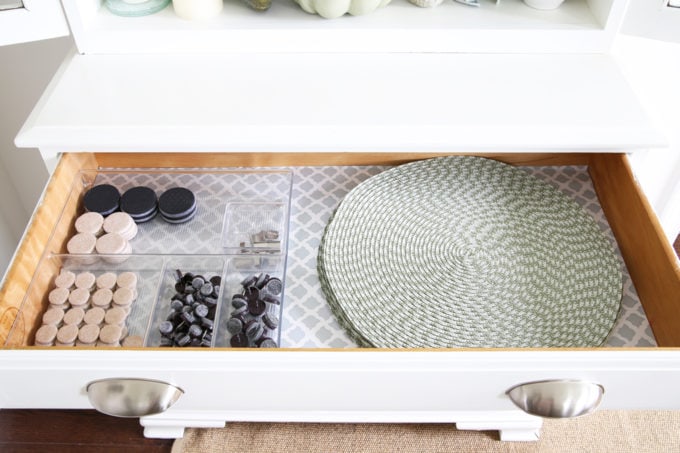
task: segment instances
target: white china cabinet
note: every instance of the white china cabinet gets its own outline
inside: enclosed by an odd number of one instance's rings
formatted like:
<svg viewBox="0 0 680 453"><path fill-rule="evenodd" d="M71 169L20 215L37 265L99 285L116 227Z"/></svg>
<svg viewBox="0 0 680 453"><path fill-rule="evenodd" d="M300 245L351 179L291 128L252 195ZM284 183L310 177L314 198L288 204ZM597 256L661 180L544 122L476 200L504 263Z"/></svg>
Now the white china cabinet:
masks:
<svg viewBox="0 0 680 453"><path fill-rule="evenodd" d="M371 14L327 20L305 13L291 0L275 0L269 11L257 13L238 0L226 0L219 17L194 23L176 17L171 6L147 17L121 17L111 14L101 0L25 1L0 12L0 44L65 35L67 22L77 47L65 61L17 137L18 146L39 148L53 174L0 291L0 408L97 408L111 414L140 416L147 436L178 438L186 427L219 427L230 421L446 422L462 429L498 429L503 440L532 440L540 434L541 414L567 416L599 406L611 409L680 409L680 267L629 167L625 153L665 147L665 135L651 122L609 51L620 30L644 34L650 29L665 40L680 37L680 10L674 0L566 0L557 10L536 11L519 0L482 1L477 9L448 0L436 8L419 8L405 0L396 0ZM32 346L32 338L78 210L81 170L161 169L170 173L180 168L209 173L225 167L286 167L301 175L318 175L332 189L338 169L382 166L451 153L478 154L520 166L585 168L622 254L641 307L638 323L649 322L649 341L584 349L362 349L323 338L310 316L306 329L316 333L315 341L295 340L292 332L279 349L187 348L44 348ZM295 243L295 228L307 226L304 219L290 225L288 286L297 279L292 260L306 254L312 273L316 249ZM304 322L297 310L310 296L288 287L281 320L284 326ZM309 187L294 178L292 196L304 197Z"/></svg>

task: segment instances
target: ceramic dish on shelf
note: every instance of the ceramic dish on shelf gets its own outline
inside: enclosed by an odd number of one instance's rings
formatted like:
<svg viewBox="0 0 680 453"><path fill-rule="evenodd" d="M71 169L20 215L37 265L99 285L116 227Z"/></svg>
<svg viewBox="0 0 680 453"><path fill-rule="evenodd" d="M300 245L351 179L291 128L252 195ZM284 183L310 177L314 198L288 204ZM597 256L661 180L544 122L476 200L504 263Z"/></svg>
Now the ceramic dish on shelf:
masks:
<svg viewBox="0 0 680 453"><path fill-rule="evenodd" d="M162 10L170 4L171 0L106 0L105 4L111 13L121 16L132 17L143 16L153 14Z"/></svg>
<svg viewBox="0 0 680 453"><path fill-rule="evenodd" d="M444 1L442 0L409 0L409 2L417 6L425 8L429 8L434 7L439 5Z"/></svg>
<svg viewBox="0 0 680 453"><path fill-rule="evenodd" d="M542 10L551 10L556 9L562 4L564 0L524 0L524 3L528 6L535 9Z"/></svg>
<svg viewBox="0 0 680 453"><path fill-rule="evenodd" d="M391 0L295 0L305 12L312 14L317 14L327 19L337 18L347 14L356 16L366 14L371 12L390 3Z"/></svg>

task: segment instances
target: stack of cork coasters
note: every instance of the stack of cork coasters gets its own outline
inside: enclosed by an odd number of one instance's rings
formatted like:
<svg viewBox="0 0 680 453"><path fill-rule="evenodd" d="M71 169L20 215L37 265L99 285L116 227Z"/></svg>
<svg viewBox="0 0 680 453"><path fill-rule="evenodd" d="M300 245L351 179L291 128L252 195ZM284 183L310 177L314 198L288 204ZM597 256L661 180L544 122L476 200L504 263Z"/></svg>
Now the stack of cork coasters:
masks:
<svg viewBox="0 0 680 453"><path fill-rule="evenodd" d="M431 159L399 166L368 179L349 193L329 221L319 247L318 274L328 303L341 324L360 345L387 348L422 347L588 347L603 344L617 317L622 293L622 277L616 253L593 219L563 193L517 168L485 158L457 156Z"/></svg>
<svg viewBox="0 0 680 453"><path fill-rule="evenodd" d="M55 277L54 287L48 294L48 306L42 317L42 324L35 334L34 342L35 346L86 346L91 347L98 346L113 347L123 345L133 347L142 346L142 338L137 335L129 335L126 321L137 296L138 277L136 273L127 271L120 273L106 272L97 276L87 271L77 273L64 269Z"/></svg>
<svg viewBox="0 0 680 453"><path fill-rule="evenodd" d="M89 211L79 216L75 222L76 234L71 237L67 243L67 250L69 254L90 255L79 258L82 263L91 264L96 261L97 255L103 255L106 262L117 263L123 262L132 251L131 240L137 235L138 229L135 222L127 213L119 212L113 212L105 217L98 212Z"/></svg>

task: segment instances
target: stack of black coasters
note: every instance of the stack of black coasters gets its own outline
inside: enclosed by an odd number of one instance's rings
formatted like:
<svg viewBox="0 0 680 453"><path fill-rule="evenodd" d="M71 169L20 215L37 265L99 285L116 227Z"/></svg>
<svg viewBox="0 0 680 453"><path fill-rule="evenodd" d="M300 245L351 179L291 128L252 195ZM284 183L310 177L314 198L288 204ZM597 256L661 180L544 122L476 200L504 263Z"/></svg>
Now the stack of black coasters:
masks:
<svg viewBox="0 0 680 453"><path fill-rule="evenodd" d="M155 217L158 212L158 200L155 191L148 187L144 186L139 186L128 189L122 196L120 203L120 210L130 215L137 224L148 222Z"/></svg>
<svg viewBox="0 0 680 453"><path fill-rule="evenodd" d="M107 216L115 212L120 208L121 196L117 188L108 184L101 184L92 187L84 194L83 201L86 211L99 213L103 216Z"/></svg>
<svg viewBox="0 0 680 453"><path fill-rule="evenodd" d="M138 186L130 188L121 195L117 188L108 184L100 184L89 189L85 194L83 200L85 209L89 212L96 212L105 217L119 210L130 215L137 225L152 220L159 212L164 221L173 224L181 224L187 222L195 217L197 210L197 203L194 193L189 189L182 187L170 188L157 197L156 192L148 186Z"/></svg>
<svg viewBox="0 0 680 453"><path fill-rule="evenodd" d="M181 187L175 187L165 191L158 199L158 210L165 221L174 224L179 224L187 222L195 217L197 210L197 205L195 195L191 190Z"/></svg>

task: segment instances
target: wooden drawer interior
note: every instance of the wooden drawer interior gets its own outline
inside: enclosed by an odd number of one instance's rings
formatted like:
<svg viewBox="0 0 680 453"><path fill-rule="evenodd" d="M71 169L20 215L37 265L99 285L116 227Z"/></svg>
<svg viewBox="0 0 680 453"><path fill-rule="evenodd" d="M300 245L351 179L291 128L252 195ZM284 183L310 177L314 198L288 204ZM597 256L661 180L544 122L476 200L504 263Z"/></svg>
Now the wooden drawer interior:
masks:
<svg viewBox="0 0 680 453"><path fill-rule="evenodd" d="M436 156L432 154L332 153L224 153L206 154L170 153L166 154L146 153L121 154L117 153L69 153L62 156L60 163L54 173L0 292L0 343L4 344L13 325L15 330L10 347L23 347L30 342L39 318L47 304L46 295L55 276L60 271L57 265L40 264L40 272L36 272L40 263L51 262L43 259L47 243L64 245L73 232L73 222L58 222L59 218L74 219L80 206L69 196L74 178L81 170L107 168L196 168L367 165L393 165ZM648 203L636 184L624 154L562 154L520 153L514 154L483 154L481 155L515 165L530 166L551 166L574 165L587 166L600 202L615 236L658 344L663 347L680 347L680 266ZM28 291L27 303L21 306Z"/></svg>

